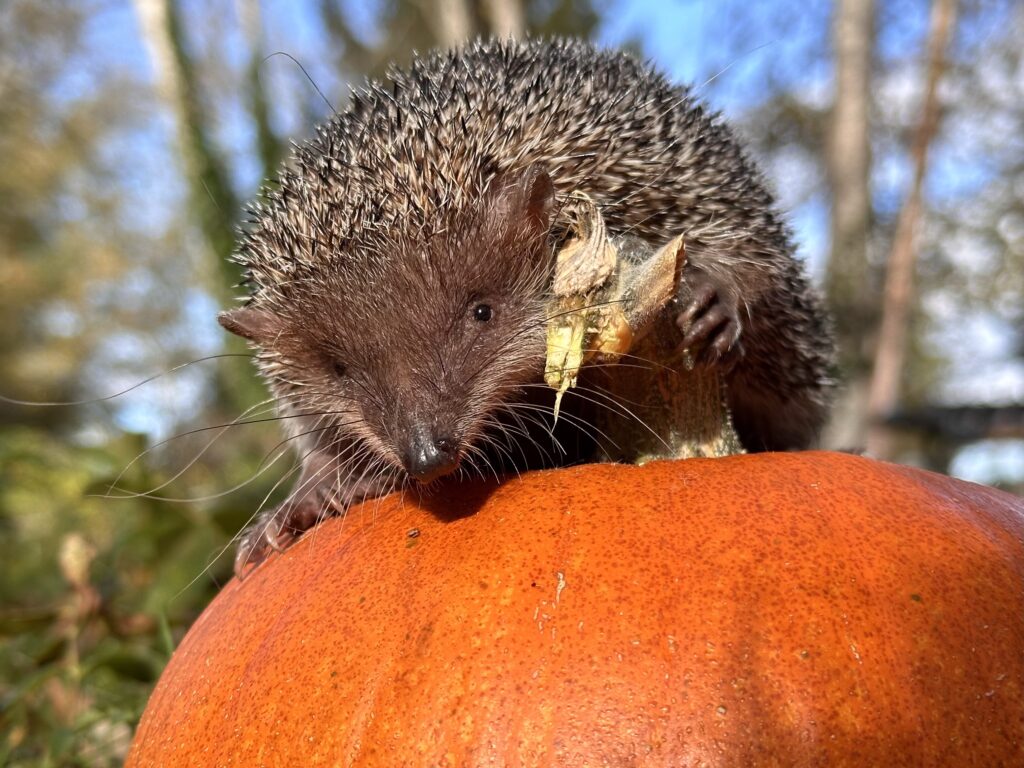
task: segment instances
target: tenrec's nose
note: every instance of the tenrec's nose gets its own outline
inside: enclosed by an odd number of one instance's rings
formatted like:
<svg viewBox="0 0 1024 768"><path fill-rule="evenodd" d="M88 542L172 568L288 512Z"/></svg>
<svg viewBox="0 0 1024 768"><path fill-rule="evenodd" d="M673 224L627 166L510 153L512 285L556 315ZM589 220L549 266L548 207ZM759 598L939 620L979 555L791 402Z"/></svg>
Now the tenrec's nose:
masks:
<svg viewBox="0 0 1024 768"><path fill-rule="evenodd" d="M404 460L405 467L408 474L420 483L428 483L454 471L458 465L458 442L448 435L435 436L434 432L427 425L417 425L412 428Z"/></svg>

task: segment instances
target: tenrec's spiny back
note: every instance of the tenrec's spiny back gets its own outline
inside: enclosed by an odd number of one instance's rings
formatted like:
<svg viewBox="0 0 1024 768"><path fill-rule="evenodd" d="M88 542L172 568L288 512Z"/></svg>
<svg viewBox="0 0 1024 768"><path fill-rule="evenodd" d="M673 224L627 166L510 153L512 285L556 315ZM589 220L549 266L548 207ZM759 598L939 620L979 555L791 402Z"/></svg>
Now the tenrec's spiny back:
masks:
<svg viewBox="0 0 1024 768"><path fill-rule="evenodd" d="M255 226L244 235L239 257L250 272L254 291L273 291L276 284L337 266L339 261L387 258L396 232L429 234L443 228L452 213L474 203L495 171L540 161L548 170L559 194L583 189L600 204L610 225L661 241L677 232L688 232L691 245L744 232L746 257L756 257L762 245L770 254L787 235L774 216L771 197L725 124L682 89L627 53L598 50L580 41L531 41L523 43L476 42L456 52L437 53L415 61L408 70L393 70L386 85L375 84L355 93L347 110L319 128L315 137L301 147L266 202L254 206Z"/></svg>

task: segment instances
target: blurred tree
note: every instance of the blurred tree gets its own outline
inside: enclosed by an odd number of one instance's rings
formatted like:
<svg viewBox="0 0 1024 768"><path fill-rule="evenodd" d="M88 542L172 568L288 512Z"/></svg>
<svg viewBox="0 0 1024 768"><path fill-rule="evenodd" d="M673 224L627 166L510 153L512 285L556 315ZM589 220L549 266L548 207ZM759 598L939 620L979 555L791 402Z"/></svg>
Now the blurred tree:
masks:
<svg viewBox="0 0 1024 768"><path fill-rule="evenodd" d="M938 86L946 68L947 48L954 31L956 12L956 0L935 0L927 43L926 86L911 150L913 165L912 182L900 213L887 265L885 286L881 310L881 322L875 353L866 419L868 425L867 448L874 455L891 458L893 449L890 433L883 420L894 412L901 395L901 378L905 366L914 292L914 277L919 239L917 235L923 208L922 191L929 160L929 151L938 128L939 116Z"/></svg>
<svg viewBox="0 0 1024 768"><path fill-rule="evenodd" d="M246 91L249 109L256 130L259 170L263 178L275 174L284 154L286 145L273 129L267 88L261 74L266 55L264 49L262 16L259 3L255 0L236 0L236 9L248 53L246 65Z"/></svg>
<svg viewBox="0 0 1024 768"><path fill-rule="evenodd" d="M880 332L885 256L893 248L900 208L914 175L914 153L926 83L920 63L927 37L929 0L892 0L877 5L872 23L869 3L839 3L832 7L832 38L808 32L776 52L779 42L768 46L751 79L756 85L735 116L780 192L784 204L799 217L812 216L812 232L820 223L816 211L826 211L831 247L823 278L839 331L841 397L826 437L826 447L863 448L867 429L867 392ZM1019 158L1024 154L1024 114L1019 73L1021 65L1019 39L1024 29L1024 7L1009 0L965 0L947 56L947 71L936 98L942 119L933 141L932 172L923 184L916 247L919 287L906 314L906 356L897 371L903 389L895 409L934 409L988 401L1019 402L1024 395L1012 382L1021 378L1020 352L1009 343L1024 325L1021 195ZM758 40L772 39L773 29L796 29L813 17L823 6L802 7L800 16L791 16L788 6L762 9L775 23L737 3L719 4L721 35L710 58L739 67ZM893 445L889 458L914 461L941 471L956 448L923 452L910 443ZM711 102L731 102L731 87L712 75L708 86ZM976 344L984 337L1001 340L998 346ZM835 89L821 88L829 79ZM835 68L820 69L831 60Z"/></svg>
<svg viewBox="0 0 1024 768"><path fill-rule="evenodd" d="M167 0L135 0L141 31L151 57L156 75L157 92L173 116L179 135L179 145L190 190L190 204L223 280L223 287L215 287L222 296L228 296L230 287L242 279L241 271L228 259L234 247L234 228L239 219L240 203L231 185L225 165L210 136L198 84L198 63L187 54L185 36L187 25L175 3Z"/></svg>
<svg viewBox="0 0 1024 768"><path fill-rule="evenodd" d="M232 185L226 161L219 151L209 127L213 113L205 109L199 83L202 61L189 54L186 36L188 24L177 3L170 0L135 0L140 29L150 55L156 77L156 90L172 116L177 129L179 150L183 159L192 217L199 227L206 247L205 259L213 268L207 290L226 304L233 296L233 289L244 279L240 266L229 258L234 250L235 232L241 218L241 202ZM258 159L275 164L282 151L280 143L270 130L266 99L259 75L260 59L258 6L252 2L241 2L238 6L249 46L247 74L243 82L258 138ZM237 360L227 360L217 371L214 381L222 413L237 411L262 398L264 391L254 379L250 367ZM247 347L239 338L225 341L227 351L242 355ZM271 170L263 165L258 173L264 178Z"/></svg>
<svg viewBox="0 0 1024 768"><path fill-rule="evenodd" d="M526 24L525 13L522 3L518 0L483 0L482 9L490 31L495 36L501 38L520 38L526 33Z"/></svg>
<svg viewBox="0 0 1024 768"><path fill-rule="evenodd" d="M864 435L863 411L872 337L864 331L874 325L877 303L872 295L868 254L869 234L872 222L871 196L869 183L871 172L870 135L871 79L874 61L874 43L875 5L873 0L840 0L835 7L833 25L833 45L835 61L835 94L829 122L825 157L831 194L831 246L825 277L826 296L835 320L841 367L846 377L844 394L837 403L830 439L837 445L855 446L863 444Z"/></svg>
<svg viewBox="0 0 1024 768"><path fill-rule="evenodd" d="M66 400L82 394L77 370L95 347L96 339L80 335L75 325L76 313L89 298L81 289L96 279L118 273L125 265L87 225L88 216L108 216L112 205L99 186L74 206L57 204L66 197L76 175L100 178L106 173L93 154L98 143L107 134L101 116L112 108L110 94L92 98L70 99L56 105L48 95L60 87L65 72L56 52L75 54L83 22L81 12L65 3L33 3L5 3L0 31L0 152L6 163L0 178L0 285L5 286L5 299L0 305L0 394L26 400ZM0 401L0 426L17 420L57 429L69 420L68 410L38 409L29 411Z"/></svg>
<svg viewBox="0 0 1024 768"><path fill-rule="evenodd" d="M372 37L355 29L349 0L318 0L325 27L337 43L337 66L339 72L380 77L388 64L408 62L414 50L423 51L438 47L450 47L477 36L519 37L528 32L534 35L573 35L588 38L597 28L599 16L589 0L559 0L552 2L523 2L519 0L392 0L376 6Z"/></svg>
<svg viewBox="0 0 1024 768"><path fill-rule="evenodd" d="M1024 350L1020 345L1024 323L1024 188L1020 183L1024 151L1024 52L1018 42L1024 32L1024 7L1018 3L961 1L953 44L947 52L947 69L937 95L941 117L937 127L922 195L922 217L916 233L916 300L909 318L906 362L899 374L900 397L896 407L896 455L944 471L960 455L988 455L992 470L976 479L1021 488L1024 476L1009 469L1020 452L1019 415L1024 399ZM920 116L908 114L902 123L902 134L913 136ZM961 416L964 412L973 415L967 423ZM974 447L964 444L989 439Z"/></svg>

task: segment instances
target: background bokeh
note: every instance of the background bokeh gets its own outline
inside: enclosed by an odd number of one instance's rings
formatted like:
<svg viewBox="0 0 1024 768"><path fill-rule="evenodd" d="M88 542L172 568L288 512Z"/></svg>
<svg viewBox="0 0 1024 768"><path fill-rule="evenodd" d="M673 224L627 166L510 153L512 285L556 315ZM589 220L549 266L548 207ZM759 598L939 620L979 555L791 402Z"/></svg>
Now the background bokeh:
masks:
<svg viewBox="0 0 1024 768"><path fill-rule="evenodd" d="M8 0L0 5L0 396L0 567L0 764L14 766L119 765L152 683L185 629L230 574L229 542L257 507L283 493L275 484L290 465L245 349L218 328L215 313L233 302L239 275L227 258L244 208L296 142L347 101L348 89L423 50L481 34L569 34L635 50L723 111L748 141L789 214L805 259L834 310L841 347L842 392L825 446L857 449L1021 492L1024 473L1024 5L1012 0L656 1L516 0ZM80 403L69 406L20 405L16 401Z"/></svg>

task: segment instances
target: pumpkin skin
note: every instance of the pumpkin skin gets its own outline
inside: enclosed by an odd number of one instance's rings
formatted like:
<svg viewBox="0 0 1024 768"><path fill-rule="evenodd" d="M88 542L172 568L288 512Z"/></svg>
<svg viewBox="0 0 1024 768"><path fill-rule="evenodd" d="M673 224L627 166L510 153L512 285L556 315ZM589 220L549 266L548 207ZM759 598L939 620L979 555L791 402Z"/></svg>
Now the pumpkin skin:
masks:
<svg viewBox="0 0 1024 768"><path fill-rule="evenodd" d="M500 484L458 484L418 501L413 493L368 503L311 531L298 543L224 589L190 630L167 666L139 726L127 766L477 766L1024 765L1024 503L1015 496L935 474L842 454L812 452L656 462L640 467L604 464L533 473Z"/></svg>

